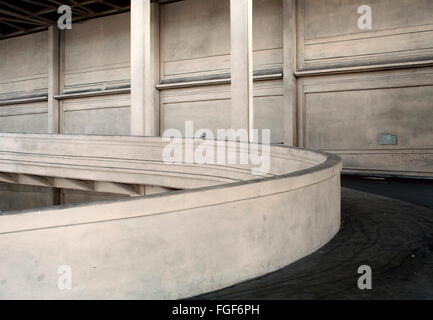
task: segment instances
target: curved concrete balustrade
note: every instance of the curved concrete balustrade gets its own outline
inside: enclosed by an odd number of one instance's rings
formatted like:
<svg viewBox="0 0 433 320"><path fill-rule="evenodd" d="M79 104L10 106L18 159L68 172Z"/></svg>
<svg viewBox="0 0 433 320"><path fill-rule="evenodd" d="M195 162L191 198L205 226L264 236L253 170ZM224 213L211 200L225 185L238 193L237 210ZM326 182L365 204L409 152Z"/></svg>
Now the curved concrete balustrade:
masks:
<svg viewBox="0 0 433 320"><path fill-rule="evenodd" d="M251 164L219 165L201 165L197 164L171 165L162 162L163 149L168 143L162 143L161 138L117 137L60 135L8 134L0 133L0 172L6 172L98 181L112 181L120 183L155 185L178 189L187 189L255 179L251 174ZM268 176L276 175L307 168L324 161L324 157L308 153L290 153L274 148ZM201 144L203 140L179 140L179 144L189 141L196 147ZM215 146L215 159L219 148L227 153L234 147L228 146L222 147ZM249 153L241 149L242 145L235 145L238 162L241 153Z"/></svg>
<svg viewBox="0 0 433 320"><path fill-rule="evenodd" d="M189 189L162 194L138 197L122 200L29 211L0 217L0 298L110 299L143 298L158 299L183 298L218 289L268 273L287 265L315 251L331 239L340 228L340 181L341 161L337 156L291 148L271 146L269 153L271 166L269 172L262 177L251 176L252 165L165 164L160 160L165 143L159 138L0 134L0 172L25 173L49 176L130 183L150 183L156 185ZM57 281L64 279L57 271L61 265L70 266L72 273L72 290L59 290ZM237 153L246 145L237 143ZM202 141L193 141L197 146Z"/></svg>

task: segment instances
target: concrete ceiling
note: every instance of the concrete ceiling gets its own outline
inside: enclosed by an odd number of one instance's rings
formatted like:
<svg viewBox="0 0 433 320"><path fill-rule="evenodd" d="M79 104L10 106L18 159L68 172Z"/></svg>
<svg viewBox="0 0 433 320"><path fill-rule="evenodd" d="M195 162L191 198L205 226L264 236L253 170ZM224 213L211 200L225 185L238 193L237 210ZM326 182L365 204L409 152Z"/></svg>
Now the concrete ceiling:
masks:
<svg viewBox="0 0 433 320"><path fill-rule="evenodd" d="M81 21L107 15L130 11L130 0L2 0L0 3L0 39L12 37L47 29L50 25L57 24L57 21L61 15L57 13L59 6L64 5L70 6L72 10L72 18L73 22ZM180 1L178 0L152 0L152 2L158 2L162 4Z"/></svg>

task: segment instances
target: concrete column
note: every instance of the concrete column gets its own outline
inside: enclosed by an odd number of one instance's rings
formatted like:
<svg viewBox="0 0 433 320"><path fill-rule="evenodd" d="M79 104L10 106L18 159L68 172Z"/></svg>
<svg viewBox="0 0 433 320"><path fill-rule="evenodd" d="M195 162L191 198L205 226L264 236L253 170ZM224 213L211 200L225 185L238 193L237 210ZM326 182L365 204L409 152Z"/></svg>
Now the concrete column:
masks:
<svg viewBox="0 0 433 320"><path fill-rule="evenodd" d="M159 41L160 37L160 5L156 2L152 2L151 7L151 73L151 78L152 100L152 104L154 107L154 120L155 126L154 131L154 135L159 136L161 128L160 127L160 95L159 91L156 87L160 82L160 45Z"/></svg>
<svg viewBox="0 0 433 320"><path fill-rule="evenodd" d="M59 94L59 80L60 76L59 72L60 60L60 37L59 30L56 25L49 27L48 34L48 133L52 133L54 134L59 133L59 101L53 97Z"/></svg>
<svg viewBox="0 0 433 320"><path fill-rule="evenodd" d="M283 83L284 123L285 134L284 137L284 144L290 146L298 145L297 138L297 83L295 75L296 69L296 0L283 0L283 59L284 63L283 68L283 72L284 76Z"/></svg>
<svg viewBox="0 0 433 320"><path fill-rule="evenodd" d="M155 136L155 115L152 95L151 64L151 0L131 0L131 135L146 136Z"/></svg>
<svg viewBox="0 0 433 320"><path fill-rule="evenodd" d="M254 128L253 119L253 66L252 43L252 0L230 0L231 41L231 100L232 104L231 113L231 127L236 130L242 128L249 130Z"/></svg>

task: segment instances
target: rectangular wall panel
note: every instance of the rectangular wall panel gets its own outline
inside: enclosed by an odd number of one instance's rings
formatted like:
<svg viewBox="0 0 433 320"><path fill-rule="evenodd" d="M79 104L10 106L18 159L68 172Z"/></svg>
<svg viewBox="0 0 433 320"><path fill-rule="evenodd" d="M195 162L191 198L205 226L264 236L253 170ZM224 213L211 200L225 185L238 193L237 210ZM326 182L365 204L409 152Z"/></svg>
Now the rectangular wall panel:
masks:
<svg viewBox="0 0 433 320"><path fill-rule="evenodd" d="M130 83L130 13L124 13L86 21L75 25L72 30L66 30L63 44L64 60L64 85L62 89L62 94L110 90L129 87ZM125 94L74 98L61 101L61 132L67 134L130 135L130 94Z"/></svg>
<svg viewBox="0 0 433 320"><path fill-rule="evenodd" d="M433 54L433 22L432 18L433 2L429 0L372 0L367 2L360 0L298 0L298 67L299 71L327 68L362 66L374 64L385 64L426 60L432 60ZM358 8L362 5L370 5L372 12L372 30L362 30L358 28Z"/></svg>
<svg viewBox="0 0 433 320"><path fill-rule="evenodd" d="M122 85L129 85L130 73L130 13L125 13L91 20L80 23L74 24L72 30L65 31L64 50L64 92L69 92L75 90L97 89L101 90Z"/></svg>
<svg viewBox="0 0 433 320"><path fill-rule="evenodd" d="M225 76L230 73L230 0L188 0L161 6L161 56L162 80L167 81L185 78ZM254 66L257 71L277 68L282 69L283 40L282 35L282 2L278 0L254 0L253 5L253 32Z"/></svg>
<svg viewBox="0 0 433 320"><path fill-rule="evenodd" d="M338 75L303 79L299 84L300 124L300 136L302 145L308 148L326 150L339 154L343 158L345 169L399 172L417 175L433 175L433 67L407 70ZM380 144L380 135L392 135L396 137L396 144Z"/></svg>
<svg viewBox="0 0 433 320"><path fill-rule="evenodd" d="M129 135L130 131L130 94L115 95L85 98L81 98L66 100L62 101L63 119L61 125L62 132L66 134L89 134L112 135Z"/></svg>
<svg viewBox="0 0 433 320"><path fill-rule="evenodd" d="M35 103L31 103L11 105L0 106L0 132L19 133L47 133L48 121L47 106L47 102L39 102Z"/></svg>
<svg viewBox="0 0 433 320"><path fill-rule="evenodd" d="M216 129L227 129L231 127L230 122L231 113L230 88L228 85L218 85L214 86L208 86L170 90L164 91L161 96L162 110L162 130L174 128L184 132L185 121L193 121L195 131L202 128L210 129L216 134ZM255 82L254 87L254 111L255 127L259 129L271 129L271 143L281 143L284 138L284 121L291 121L282 117L283 111L283 103L282 80L269 81Z"/></svg>
<svg viewBox="0 0 433 320"><path fill-rule="evenodd" d="M0 45L0 100L9 100L35 96L46 95L47 90L48 72L47 60L48 48L48 36L47 31L43 31L19 37L1 40Z"/></svg>

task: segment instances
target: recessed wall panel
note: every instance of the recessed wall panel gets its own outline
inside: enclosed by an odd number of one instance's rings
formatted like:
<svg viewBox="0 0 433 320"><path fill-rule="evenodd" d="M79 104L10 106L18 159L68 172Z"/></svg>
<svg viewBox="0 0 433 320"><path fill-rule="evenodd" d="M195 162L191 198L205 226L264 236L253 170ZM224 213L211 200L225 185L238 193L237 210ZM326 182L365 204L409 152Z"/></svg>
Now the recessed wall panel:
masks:
<svg viewBox="0 0 433 320"><path fill-rule="evenodd" d="M409 62L424 60L431 60L433 56L433 22L432 18L433 2L429 0L374 0L366 2L359 0L299 0L298 5L298 70L312 70L316 69L346 67ZM370 6L372 14L372 22L371 29L359 29L358 24L359 15L358 8L362 5Z"/></svg>
<svg viewBox="0 0 433 320"><path fill-rule="evenodd" d="M188 0L161 6L161 48L162 80L167 80L225 74L230 73L230 0ZM282 68L282 55L283 49L282 4L281 0L254 0L253 5L253 36L254 66L256 70L266 70L274 68Z"/></svg>
<svg viewBox="0 0 433 320"><path fill-rule="evenodd" d="M112 135L130 135L130 94L121 94L119 95L103 96L97 97L81 98L66 100L62 102L63 117L62 128L62 132L66 134L89 134Z"/></svg>
<svg viewBox="0 0 433 320"><path fill-rule="evenodd" d="M299 85L299 113L300 129L299 134L301 145L307 148L324 150L336 153L343 158L345 170L364 170L416 175L433 175L433 68L416 69L316 77L302 80ZM381 136L392 136L396 141L389 144L380 144Z"/></svg>
<svg viewBox="0 0 433 320"><path fill-rule="evenodd" d="M185 121L193 120L195 130L202 128L210 129L216 133L216 129L227 129L231 127L231 101L230 97L231 93L229 85L218 85L216 86L210 86L187 88L164 91L161 96L162 110L162 126L163 130L172 128L177 129L184 133ZM260 129L270 129L271 137L271 143L282 143L284 136L284 118L282 84L282 80L276 80L272 81L262 81L254 83L254 118L255 128Z"/></svg>
<svg viewBox="0 0 433 320"><path fill-rule="evenodd" d="M47 90L48 72L47 60L48 48L48 36L47 31L43 31L23 36L1 40L0 43L0 100L11 100L26 97L46 95Z"/></svg>
<svg viewBox="0 0 433 320"><path fill-rule="evenodd" d="M130 78L130 13L123 13L74 24L72 30L65 31L64 50L64 80L65 90L69 90L79 88L93 87L99 84L101 89L111 85L128 83Z"/></svg>

